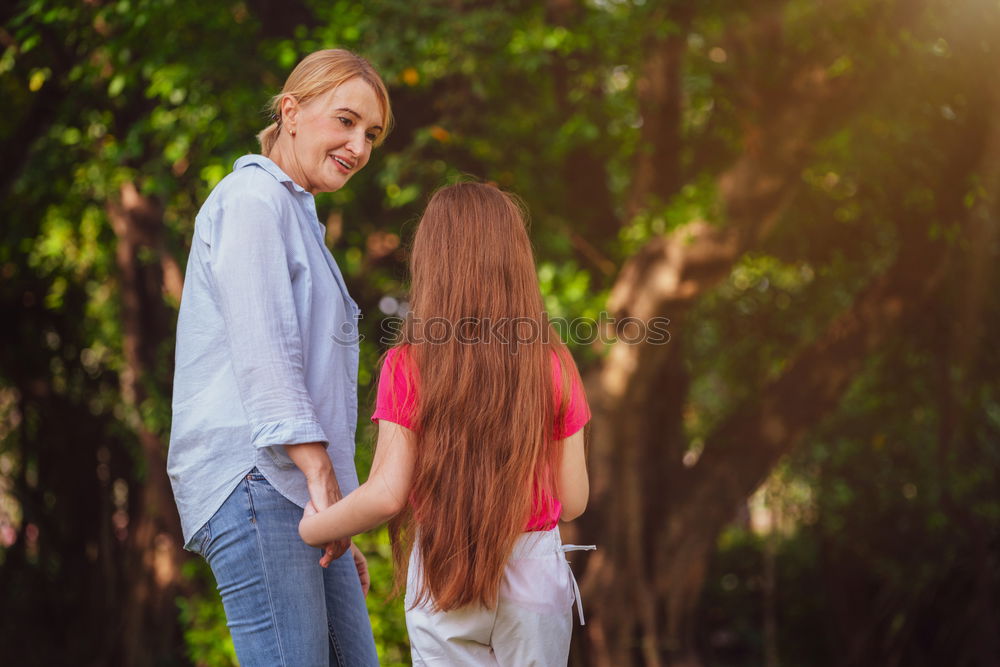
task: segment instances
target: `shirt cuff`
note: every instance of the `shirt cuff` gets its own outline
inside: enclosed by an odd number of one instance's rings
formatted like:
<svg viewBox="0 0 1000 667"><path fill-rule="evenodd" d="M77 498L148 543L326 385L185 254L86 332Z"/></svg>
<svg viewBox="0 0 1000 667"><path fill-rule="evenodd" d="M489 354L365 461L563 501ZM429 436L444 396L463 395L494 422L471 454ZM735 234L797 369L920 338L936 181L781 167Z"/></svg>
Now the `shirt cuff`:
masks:
<svg viewBox="0 0 1000 667"><path fill-rule="evenodd" d="M251 442L253 446L259 448L280 445L288 445L318 442L328 444L328 439L320 424L316 420L306 419L287 419L261 424L255 427L252 432Z"/></svg>

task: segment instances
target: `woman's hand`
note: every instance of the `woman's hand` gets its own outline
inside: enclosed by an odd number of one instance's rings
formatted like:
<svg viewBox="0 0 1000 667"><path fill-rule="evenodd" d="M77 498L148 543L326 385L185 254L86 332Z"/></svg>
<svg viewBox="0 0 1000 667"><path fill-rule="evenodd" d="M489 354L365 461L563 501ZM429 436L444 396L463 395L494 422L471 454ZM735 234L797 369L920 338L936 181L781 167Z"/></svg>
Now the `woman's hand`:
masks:
<svg viewBox="0 0 1000 667"><path fill-rule="evenodd" d="M310 503L316 512L326 508L341 500L342 496L338 483L331 467L326 471L306 476L310 499ZM351 545L350 539L345 538L331 542L324 546L324 552L319 562L322 567L326 568L335 559L341 556Z"/></svg>
<svg viewBox="0 0 1000 667"><path fill-rule="evenodd" d="M311 507L307 506L299 526L299 534L308 545L319 546L332 537L343 536L330 545L324 545L324 554L320 562L324 567L351 546L350 537L371 529L397 514L406 504L411 483L414 454L410 439L412 432L401 426L382 419L379 426L379 438L369 478L354 491L342 500L331 466L327 463L328 473L319 472L322 468L303 469L309 490ZM357 550L351 550L359 573L367 588L367 565ZM299 449L300 445L288 449Z"/></svg>
<svg viewBox="0 0 1000 667"><path fill-rule="evenodd" d="M370 589L370 574L368 569L367 560L357 545L350 541L350 548L354 562L359 578L364 596L367 596ZM307 519L318 514L318 511L310 500L304 509L303 516L303 520Z"/></svg>
<svg viewBox="0 0 1000 667"><path fill-rule="evenodd" d="M370 589L370 575L366 559L360 549L351 541L350 547L354 560L355 566L357 570L364 596L367 596Z"/></svg>
<svg viewBox="0 0 1000 667"><path fill-rule="evenodd" d="M316 512L321 511L337 502L343 497L325 447L322 443L303 443L284 447L288 455L305 476L311 504ZM347 538L324 545L324 552L319 562L324 569L336 558L340 557L350 547L350 542Z"/></svg>

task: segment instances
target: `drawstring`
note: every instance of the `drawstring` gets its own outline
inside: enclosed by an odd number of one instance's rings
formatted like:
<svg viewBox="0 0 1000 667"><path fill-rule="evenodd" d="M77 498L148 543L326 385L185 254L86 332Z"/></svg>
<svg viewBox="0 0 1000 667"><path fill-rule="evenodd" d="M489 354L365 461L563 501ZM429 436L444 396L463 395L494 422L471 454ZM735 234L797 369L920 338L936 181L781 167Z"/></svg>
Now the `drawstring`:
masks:
<svg viewBox="0 0 1000 667"><path fill-rule="evenodd" d="M572 583L574 592L574 596L580 622L581 625L585 625L584 615L580 590L574 574L568 560L566 561ZM596 545L585 545L563 544L560 548L563 554L573 551L592 551L596 550Z"/></svg>

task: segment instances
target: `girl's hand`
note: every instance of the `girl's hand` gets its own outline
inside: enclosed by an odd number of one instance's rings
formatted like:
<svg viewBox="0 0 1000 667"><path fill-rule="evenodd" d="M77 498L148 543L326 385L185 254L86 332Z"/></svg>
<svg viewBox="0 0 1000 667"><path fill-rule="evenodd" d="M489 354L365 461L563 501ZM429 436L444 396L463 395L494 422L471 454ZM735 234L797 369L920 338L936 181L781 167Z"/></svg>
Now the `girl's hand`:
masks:
<svg viewBox="0 0 1000 667"><path fill-rule="evenodd" d="M345 540L339 540L333 543L322 546L323 552L319 562L322 567L326 568L333 560L344 552L344 550L338 550L338 545L342 542L347 542L346 538ZM304 538L303 526L305 521L310 518L316 516L319 512L311 499L307 503L304 509L302 518L299 525L299 534Z"/></svg>
<svg viewBox="0 0 1000 667"><path fill-rule="evenodd" d="M351 541L350 548L353 556L355 565L358 572L364 596L367 597L370 587L370 573L369 573L366 559L359 548Z"/></svg>

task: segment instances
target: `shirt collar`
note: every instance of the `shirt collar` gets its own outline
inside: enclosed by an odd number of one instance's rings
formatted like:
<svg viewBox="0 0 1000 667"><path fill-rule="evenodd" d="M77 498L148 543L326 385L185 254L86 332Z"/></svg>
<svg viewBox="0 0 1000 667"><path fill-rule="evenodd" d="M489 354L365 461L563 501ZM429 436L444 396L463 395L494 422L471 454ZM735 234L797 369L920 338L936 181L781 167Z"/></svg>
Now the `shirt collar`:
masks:
<svg viewBox="0 0 1000 667"><path fill-rule="evenodd" d="M270 159L262 155L256 154L249 154L241 157L236 160L233 167L233 171L252 165L257 165L274 177L278 181L284 183L290 183L295 191L305 194L310 194L306 190L296 183L274 162Z"/></svg>

